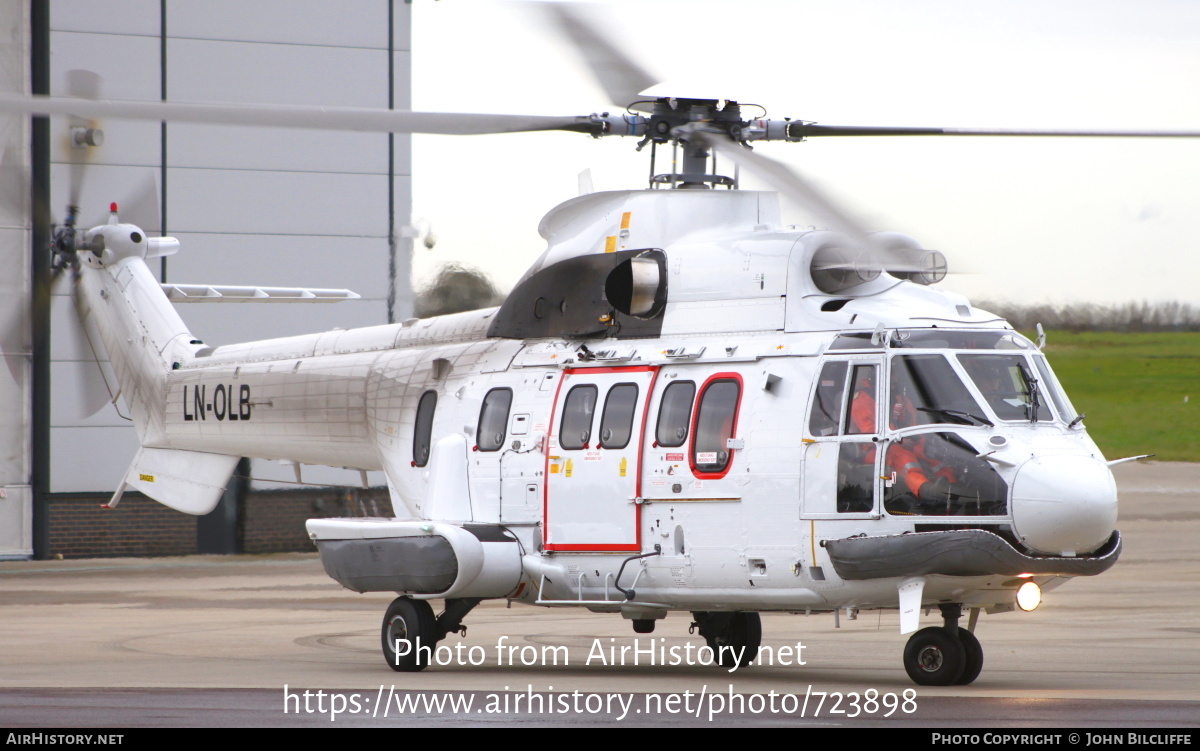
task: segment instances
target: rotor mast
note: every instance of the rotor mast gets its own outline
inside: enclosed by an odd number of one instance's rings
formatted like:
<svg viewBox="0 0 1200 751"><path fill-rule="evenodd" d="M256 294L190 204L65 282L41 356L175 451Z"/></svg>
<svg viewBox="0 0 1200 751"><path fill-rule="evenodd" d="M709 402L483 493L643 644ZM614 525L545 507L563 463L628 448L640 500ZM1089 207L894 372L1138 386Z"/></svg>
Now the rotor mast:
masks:
<svg viewBox="0 0 1200 751"><path fill-rule="evenodd" d="M687 128L706 127L722 130L741 125L740 108L737 103L714 100L660 98L654 102L652 114L649 120L646 136L639 148L648 140L653 143L651 187L666 186L679 189L707 189L721 186L736 188L736 179L716 173L716 161L709 144L697 139L688 139L680 133ZM655 174L657 145L671 141L677 157L672 159L672 172Z"/></svg>

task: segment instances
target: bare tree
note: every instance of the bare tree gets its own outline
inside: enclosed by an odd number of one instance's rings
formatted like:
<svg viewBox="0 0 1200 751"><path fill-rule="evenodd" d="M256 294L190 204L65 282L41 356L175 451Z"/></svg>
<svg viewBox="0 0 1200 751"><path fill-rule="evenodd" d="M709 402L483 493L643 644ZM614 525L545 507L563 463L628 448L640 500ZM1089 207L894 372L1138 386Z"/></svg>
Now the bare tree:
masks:
<svg viewBox="0 0 1200 751"><path fill-rule="evenodd" d="M499 305L505 297L482 271L456 262L449 262L442 265L431 282L419 290L415 302L415 314L422 318L474 310Z"/></svg>
<svg viewBox="0 0 1200 751"><path fill-rule="evenodd" d="M1111 305L1081 303L1062 305L1043 304L1035 305L1022 305L999 302L981 302L977 306L1002 316L1018 329L1032 329L1040 322L1045 328L1076 331L1150 332L1155 331L1200 331L1200 307L1178 301L1153 303L1143 301Z"/></svg>

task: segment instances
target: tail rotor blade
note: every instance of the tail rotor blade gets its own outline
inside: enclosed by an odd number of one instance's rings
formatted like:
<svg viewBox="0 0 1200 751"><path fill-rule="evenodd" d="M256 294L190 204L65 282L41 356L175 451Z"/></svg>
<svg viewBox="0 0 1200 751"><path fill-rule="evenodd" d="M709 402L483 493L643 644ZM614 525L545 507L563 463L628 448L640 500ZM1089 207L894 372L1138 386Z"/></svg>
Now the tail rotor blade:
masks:
<svg viewBox="0 0 1200 751"><path fill-rule="evenodd" d="M0 316L0 353L8 370L17 384L25 384L26 367L31 355L31 317L28 300L17 281L27 274L27 270L11 270L13 286L6 285L12 294L6 294L0 304L4 311ZM28 220L30 208L30 184L29 173L24 164L24 151L12 141L4 145L3 152L0 156L0 224L7 226L21 226Z"/></svg>
<svg viewBox="0 0 1200 751"><path fill-rule="evenodd" d="M82 296L78 294L78 276L72 272L69 279L71 303L75 315L68 317L70 323L65 326L67 331L63 333L71 350L77 357L69 362L74 371L72 380L78 385L79 391L70 402L74 419L86 419L94 415L116 400L117 388L116 377L107 361L102 361L100 355L105 351L89 310L83 305Z"/></svg>
<svg viewBox="0 0 1200 751"><path fill-rule="evenodd" d="M16 218L28 216L30 207L30 181L29 174L22 161L22 148L8 143L0 157L0 216Z"/></svg>
<svg viewBox="0 0 1200 751"><path fill-rule="evenodd" d="M76 129L98 130L98 125L96 121L72 115L68 132L69 143L67 152L70 156L69 175L69 205L78 206L81 199L84 177L93 152L92 146L87 143L74 143ZM66 71L66 91L70 96L78 99L95 101L100 99L103 80L101 76L91 71L78 69Z"/></svg>
<svg viewBox="0 0 1200 751"><path fill-rule="evenodd" d="M122 222L136 225L149 235L162 235L161 218L161 195L155 170L148 170L137 183L133 189L118 199L119 217ZM86 226L92 227L106 222L108 217L107 213Z"/></svg>

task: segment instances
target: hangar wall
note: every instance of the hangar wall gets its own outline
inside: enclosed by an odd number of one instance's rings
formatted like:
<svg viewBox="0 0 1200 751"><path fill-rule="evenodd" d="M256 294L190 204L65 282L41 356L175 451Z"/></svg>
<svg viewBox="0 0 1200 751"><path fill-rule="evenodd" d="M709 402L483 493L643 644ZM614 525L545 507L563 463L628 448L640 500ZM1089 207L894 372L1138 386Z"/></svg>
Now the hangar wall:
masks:
<svg viewBox="0 0 1200 751"><path fill-rule="evenodd" d="M230 304L180 306L180 313L196 336L211 345L400 321L411 315L411 240L396 236L411 214L411 141L409 136L118 121L96 123L105 133L104 144L83 152L68 145L69 118L50 121L50 204L60 218L74 186L78 185L81 222L88 227L106 220L109 202L120 203L121 219L180 239L180 254L163 259L158 271L165 282L350 288L363 298L333 305ZM406 109L410 108L410 5L400 0L129 0L101 3L86 0L50 0L50 94L71 95L73 70L90 70L101 77L99 96L112 99L324 105ZM44 505L108 496L116 489L136 452L136 440L130 424L111 403L112 390L76 322L66 285L55 285L50 314L49 485ZM304 466L303 481L320 485L357 486L359 472ZM294 467L256 460L249 470L254 478L294 482ZM280 488L279 483L255 481L253 488ZM371 473L370 484L383 485L383 473Z"/></svg>
<svg viewBox="0 0 1200 751"><path fill-rule="evenodd" d="M0 467L0 557L23 557L33 554L32 516L30 408L31 402L30 274L31 220L29 201L30 131L27 117L2 117L0 121L0 225L0 329L0 353L4 366L0 371ZM0 55L0 91L8 93L30 93L29 54L29 5L22 3L2 3L0 7L0 25L5 53Z"/></svg>

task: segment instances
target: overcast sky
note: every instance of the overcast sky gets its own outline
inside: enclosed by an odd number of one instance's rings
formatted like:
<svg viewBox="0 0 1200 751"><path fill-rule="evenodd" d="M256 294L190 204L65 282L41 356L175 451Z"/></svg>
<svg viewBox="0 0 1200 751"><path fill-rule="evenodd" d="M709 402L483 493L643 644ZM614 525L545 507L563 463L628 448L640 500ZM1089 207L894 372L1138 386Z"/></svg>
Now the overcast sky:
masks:
<svg viewBox="0 0 1200 751"><path fill-rule="evenodd" d="M762 103L771 114L830 124L982 127L1200 129L1200 3L1189 0L1002 0L820 0L718 2L651 0L599 2L612 35L669 85L654 91ZM1186 139L834 139L759 145L760 152L785 161L832 193L874 229L902 231L947 254L952 268L969 270L944 283L972 297L1024 302L1179 300L1200 305L1200 139ZM578 172L590 167L596 190L644 188L649 164L631 139L594 140L573 133L414 138L414 215L430 220L440 240L435 251L417 250L418 281L447 259L480 266L508 289L544 247L536 224L551 206L578 193ZM614 109L575 57L520 3L479 0L418 0L413 4L414 110L570 115ZM801 212L785 209L785 221L808 224Z"/></svg>

